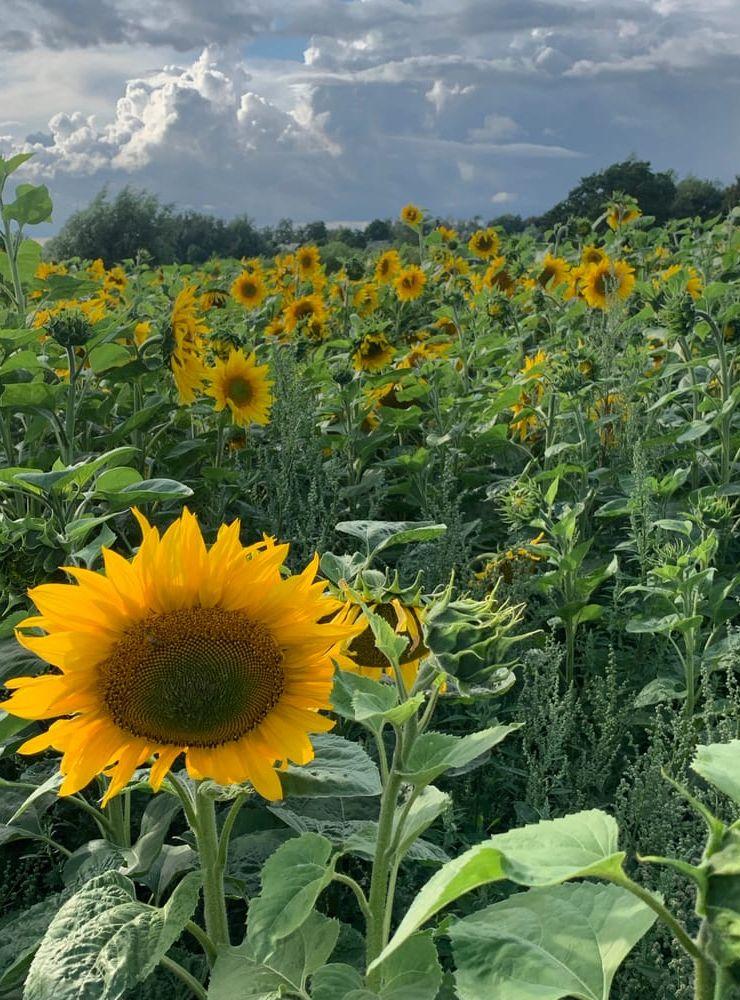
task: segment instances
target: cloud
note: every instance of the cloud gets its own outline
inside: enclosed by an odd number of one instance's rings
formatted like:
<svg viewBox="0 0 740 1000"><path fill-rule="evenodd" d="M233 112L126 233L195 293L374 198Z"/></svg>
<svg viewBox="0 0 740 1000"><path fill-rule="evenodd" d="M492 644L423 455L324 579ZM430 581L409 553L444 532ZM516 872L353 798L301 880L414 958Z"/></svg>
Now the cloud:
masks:
<svg viewBox="0 0 740 1000"><path fill-rule="evenodd" d="M727 115L740 87L740 13L734 0L454 0L292 0L278 8L272 0L36 0L4 0L0 104L11 121L2 126L2 149L29 148L35 153L26 175L51 181L61 219L105 183L113 190L127 183L150 188L167 201L232 215L246 210L264 223L280 217L341 219L390 215L410 197L448 216L471 214L514 200L523 215L544 210L586 174L633 151L662 167L730 179L740 156L740 136L727 133Z"/></svg>

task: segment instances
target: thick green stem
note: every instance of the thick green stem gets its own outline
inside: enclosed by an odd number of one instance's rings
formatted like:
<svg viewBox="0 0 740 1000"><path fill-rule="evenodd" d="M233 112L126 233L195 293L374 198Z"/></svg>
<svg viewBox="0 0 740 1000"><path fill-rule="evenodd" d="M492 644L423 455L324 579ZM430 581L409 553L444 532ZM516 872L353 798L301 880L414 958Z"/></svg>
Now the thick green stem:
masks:
<svg viewBox="0 0 740 1000"><path fill-rule="evenodd" d="M700 962L706 964L706 959L699 947L680 923L658 898L633 880L625 872L608 880L626 889L636 896L658 915L659 919L669 928L680 945L696 964Z"/></svg>
<svg viewBox="0 0 740 1000"><path fill-rule="evenodd" d="M67 353L69 368L69 385L66 404L65 423L65 431L66 451L65 460L68 466L74 462L76 410L76 382L77 374L75 353L73 347L67 347Z"/></svg>
<svg viewBox="0 0 740 1000"><path fill-rule="evenodd" d="M396 769L398 755L396 752L390 773L382 795L375 854L371 882L369 900L369 918L367 922L367 933L366 952L368 965L378 957L385 944L384 936L387 908L392 907L393 900L389 896L389 882L392 860L391 842L394 818L399 791L402 783ZM372 990L380 986L380 971L377 969L368 974L368 985Z"/></svg>
<svg viewBox="0 0 740 1000"><path fill-rule="evenodd" d="M175 976L191 990L194 995L201 1000L207 1000L207 992L200 982L185 969L176 962L164 955L160 960L162 967Z"/></svg>
<svg viewBox="0 0 740 1000"><path fill-rule="evenodd" d="M214 800L200 792L196 795L195 804L196 827L194 831L196 838L202 874L205 920L207 934L217 949L229 945L229 938L224 886L224 869L220 860L219 843Z"/></svg>

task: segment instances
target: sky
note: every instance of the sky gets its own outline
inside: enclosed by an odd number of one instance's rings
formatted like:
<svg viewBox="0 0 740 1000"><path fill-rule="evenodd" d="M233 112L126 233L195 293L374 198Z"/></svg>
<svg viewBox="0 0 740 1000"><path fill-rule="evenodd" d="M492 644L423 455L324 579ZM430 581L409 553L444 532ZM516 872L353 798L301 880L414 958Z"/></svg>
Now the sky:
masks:
<svg viewBox="0 0 740 1000"><path fill-rule="evenodd" d="M34 151L21 179L48 184L56 204L52 231L106 185L111 193L128 184L155 192L164 202L228 217L246 213L261 225L281 219L360 222L393 215L410 199L441 217L492 217L503 213L538 214L563 197L583 176L630 155L650 160L654 167L729 182L740 169L740 3L736 0L280 0L0 0L0 152Z"/></svg>

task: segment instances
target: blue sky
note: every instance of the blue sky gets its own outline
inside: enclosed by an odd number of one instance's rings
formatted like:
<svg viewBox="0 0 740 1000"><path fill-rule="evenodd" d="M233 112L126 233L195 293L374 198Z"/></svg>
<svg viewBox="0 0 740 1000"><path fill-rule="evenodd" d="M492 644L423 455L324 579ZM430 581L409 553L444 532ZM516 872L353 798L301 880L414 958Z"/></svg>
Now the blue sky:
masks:
<svg viewBox="0 0 740 1000"><path fill-rule="evenodd" d="M113 192L126 184L148 188L167 201L228 216L245 212L263 224L288 215L297 220L362 220L393 215L411 198L439 215L489 217L507 211L528 215L541 212L566 194L580 177L633 153L657 167L730 181L740 166L740 4L732 0L399 0L209 0L3 0L4 29L0 44L0 151L32 150L27 178L48 183L55 198L55 227L105 185Z"/></svg>

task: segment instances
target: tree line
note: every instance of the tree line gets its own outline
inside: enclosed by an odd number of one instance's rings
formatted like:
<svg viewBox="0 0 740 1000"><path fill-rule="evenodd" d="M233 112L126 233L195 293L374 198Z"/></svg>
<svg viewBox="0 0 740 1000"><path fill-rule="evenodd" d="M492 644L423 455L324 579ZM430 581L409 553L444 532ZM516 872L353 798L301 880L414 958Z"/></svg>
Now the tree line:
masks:
<svg viewBox="0 0 740 1000"><path fill-rule="evenodd" d="M270 256L293 244L314 243L324 248L324 258L338 267L346 258L378 242L400 244L408 240L408 230L400 222L387 219L374 219L363 228L329 227L322 220L301 225L284 218L273 226L258 227L246 213L229 220L196 211L178 211L174 205L161 203L154 194L127 186L113 198L103 189L87 207L73 214L46 247L46 256L53 259L102 258L107 265L145 252L154 263L201 263L213 257L237 257ZM677 181L674 171L655 172L648 161L631 158L584 177L563 199L541 216L526 218L511 213L486 219L480 216L453 223L463 236L482 225L494 225L509 233L532 229L540 233L574 219L596 220L603 211L604 202L616 191L635 197L645 215L654 216L659 224L678 218L712 218L740 204L740 174L726 187L718 182L689 176Z"/></svg>

